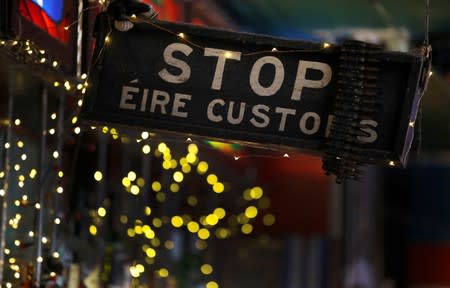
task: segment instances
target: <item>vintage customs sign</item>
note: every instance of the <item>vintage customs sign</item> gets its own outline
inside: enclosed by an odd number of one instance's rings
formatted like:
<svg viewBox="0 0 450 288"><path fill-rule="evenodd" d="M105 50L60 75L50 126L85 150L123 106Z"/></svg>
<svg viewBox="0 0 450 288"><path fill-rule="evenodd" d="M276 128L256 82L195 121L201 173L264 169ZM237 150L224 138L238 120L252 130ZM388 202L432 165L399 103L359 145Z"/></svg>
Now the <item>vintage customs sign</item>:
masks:
<svg viewBox="0 0 450 288"><path fill-rule="evenodd" d="M234 141L278 149L297 149L340 160L346 157L359 163L374 162L389 162L397 164L406 160L411 139L407 137L414 125L420 90L418 86L423 64L423 55L384 52L375 46L357 42L350 42L341 46L287 40L264 36L209 29L188 25L156 21L151 23L135 23L134 28L126 32L117 31L113 28L100 28L97 43L97 50L90 75L88 92L84 101L82 116L87 122L119 124L159 131L168 131L228 141ZM341 173L330 168L326 168L333 173Z"/></svg>

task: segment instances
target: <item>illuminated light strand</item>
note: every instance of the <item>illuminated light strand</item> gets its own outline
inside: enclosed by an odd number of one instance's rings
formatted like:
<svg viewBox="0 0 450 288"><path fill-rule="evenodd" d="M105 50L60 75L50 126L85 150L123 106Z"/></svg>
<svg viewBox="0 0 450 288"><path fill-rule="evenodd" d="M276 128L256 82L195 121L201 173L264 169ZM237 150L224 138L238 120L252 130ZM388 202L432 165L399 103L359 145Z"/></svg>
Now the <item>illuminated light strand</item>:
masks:
<svg viewBox="0 0 450 288"><path fill-rule="evenodd" d="M77 19L68 25L64 27L64 30L68 31L72 26L76 25L80 21L82 16L83 16L83 13L90 10L99 8L103 6L103 5L99 2L101 4L93 6L92 7L84 8L78 16Z"/></svg>
<svg viewBox="0 0 450 288"><path fill-rule="evenodd" d="M243 155L231 155L232 158L237 161L243 159L261 158L272 159L290 159L292 155L286 152L282 153L282 155L274 155L260 154L256 153ZM165 138L163 137L161 141L164 141L168 143L180 144L185 143L192 143L197 145L200 147L205 148L211 151L219 151L215 148L210 146L211 145L206 144L202 141L197 141L190 137L189 137L184 140L177 139L171 138ZM312 159L319 159L315 156L302 154L302 158L314 160Z"/></svg>
<svg viewBox="0 0 450 288"><path fill-rule="evenodd" d="M34 66L38 68L45 67L46 72L43 72L43 74L48 74L48 71L52 71L51 78L56 79L60 79L55 81L53 80L48 82L52 82L54 87L59 87L61 83L69 82L70 85L66 85L64 88L68 91L72 90L73 87L77 87L78 82L73 80L69 81L67 80L61 81L61 74L59 68L59 62L55 60L49 58L46 51L41 49L30 40L12 40L2 39L0 42L0 50L5 53L1 53L5 55L12 60L18 63ZM79 82L85 82L84 80Z"/></svg>
<svg viewBox="0 0 450 288"><path fill-rule="evenodd" d="M164 27L155 23L154 21L146 19L140 18L136 18L128 17L129 21L137 23L143 23L148 24L162 31L164 31L177 37L197 48L203 50L207 47L196 43L188 38L188 37L185 33L181 32L178 33ZM279 50L275 47L269 50L264 50L253 52L241 53L242 56L252 56L264 54L277 53L283 54L284 53L302 53L319 52L333 48L330 43L325 42L321 45L321 49L299 49ZM225 57L227 56L226 53L231 53L228 51L225 52Z"/></svg>

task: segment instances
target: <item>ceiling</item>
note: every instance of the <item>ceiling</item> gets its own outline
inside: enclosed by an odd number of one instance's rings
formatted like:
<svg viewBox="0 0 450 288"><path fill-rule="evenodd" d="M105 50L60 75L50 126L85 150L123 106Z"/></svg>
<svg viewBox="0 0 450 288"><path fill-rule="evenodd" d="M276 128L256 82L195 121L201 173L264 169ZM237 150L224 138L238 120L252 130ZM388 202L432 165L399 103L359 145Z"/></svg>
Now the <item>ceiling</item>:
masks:
<svg viewBox="0 0 450 288"><path fill-rule="evenodd" d="M353 28L385 28L389 27L406 28L414 38L421 38L426 30L425 19L425 0L244 0L213 0L227 11L232 18L239 23L244 30L260 33L276 35L295 38L309 35L312 30L320 29ZM434 33L443 33L450 32L450 0L430 0L430 31Z"/></svg>

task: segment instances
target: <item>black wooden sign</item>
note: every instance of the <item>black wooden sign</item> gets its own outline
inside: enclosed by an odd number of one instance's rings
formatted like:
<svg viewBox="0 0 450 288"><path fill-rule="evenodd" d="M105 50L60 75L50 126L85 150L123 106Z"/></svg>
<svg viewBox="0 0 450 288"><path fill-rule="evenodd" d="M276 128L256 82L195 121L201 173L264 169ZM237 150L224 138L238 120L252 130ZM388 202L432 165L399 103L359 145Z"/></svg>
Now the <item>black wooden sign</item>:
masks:
<svg viewBox="0 0 450 288"><path fill-rule="evenodd" d="M423 64L423 55L382 52L378 47L358 42L350 42L343 46L287 40L265 36L209 29L188 25L156 21L137 24L128 33L100 28L97 50L90 74L88 91L84 101L82 118L90 122L125 125L159 131L168 131L228 141L232 141L279 149L289 148L316 153L324 153L333 158L339 159L355 153L360 156L351 158L358 162L404 162L411 140L406 136L413 127L419 96L417 92ZM342 148L342 155L333 153L337 141ZM329 141L332 136L336 141Z"/></svg>

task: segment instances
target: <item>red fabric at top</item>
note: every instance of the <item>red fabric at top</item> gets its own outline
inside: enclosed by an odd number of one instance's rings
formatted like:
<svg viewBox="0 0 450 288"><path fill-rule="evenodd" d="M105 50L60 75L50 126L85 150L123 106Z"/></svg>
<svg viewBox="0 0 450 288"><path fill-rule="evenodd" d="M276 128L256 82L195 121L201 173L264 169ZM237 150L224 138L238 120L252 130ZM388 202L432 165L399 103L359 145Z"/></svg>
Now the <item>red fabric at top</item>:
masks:
<svg viewBox="0 0 450 288"><path fill-rule="evenodd" d="M19 5L19 11L20 15L41 29L45 31L52 37L68 45L69 39L69 31L63 28L71 23L68 22L71 20L66 17L59 23L55 23L38 5L33 2L29 0L20 0Z"/></svg>

